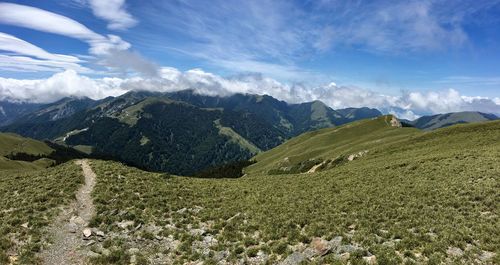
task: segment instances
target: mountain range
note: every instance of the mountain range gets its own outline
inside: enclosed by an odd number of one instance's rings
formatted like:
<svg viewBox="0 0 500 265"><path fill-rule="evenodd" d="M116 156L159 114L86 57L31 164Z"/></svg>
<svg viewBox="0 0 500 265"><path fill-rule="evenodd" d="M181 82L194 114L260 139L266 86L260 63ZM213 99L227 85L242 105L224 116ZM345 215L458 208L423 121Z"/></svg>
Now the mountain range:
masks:
<svg viewBox="0 0 500 265"><path fill-rule="evenodd" d="M117 97L110 97L99 100L70 97L48 104L34 104L1 102L4 116L0 121L3 125L0 130L40 140L48 140L71 147L96 157L117 160L146 170L166 172L183 175L192 175L202 170L237 161L246 160L257 154L275 147L289 139L308 131L339 126L350 122L377 117L383 115L379 110L368 108L350 108L334 110L320 101L316 101L297 104L290 104L267 95L235 94L227 97L200 95L191 90L165 93L140 91L132 91ZM498 119L494 115L472 112L467 112L422 117L414 121L403 120L403 125L423 129L433 129L459 123Z"/></svg>
<svg viewBox="0 0 500 265"><path fill-rule="evenodd" d="M1 129L39 140L46 139L74 147L79 150L101 157L116 159L144 169L189 175L206 168L234 161L245 160L262 151L268 150L295 136L307 131L323 128L338 126L355 120L376 117L382 115L378 110L369 108L334 110L320 101L297 104L289 104L266 95L237 94L226 97L199 95L190 90L170 93L160 93L140 91L133 91L118 97L111 97L96 101L88 98L65 98L50 104L36 106L33 111L20 114Z"/></svg>

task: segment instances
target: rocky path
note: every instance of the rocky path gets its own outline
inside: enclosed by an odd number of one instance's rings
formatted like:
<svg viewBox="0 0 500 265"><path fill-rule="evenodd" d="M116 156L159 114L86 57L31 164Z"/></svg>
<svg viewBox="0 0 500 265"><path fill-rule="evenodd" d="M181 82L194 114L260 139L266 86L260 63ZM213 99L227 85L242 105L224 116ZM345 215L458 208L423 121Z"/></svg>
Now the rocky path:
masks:
<svg viewBox="0 0 500 265"><path fill-rule="evenodd" d="M90 230L87 226L94 213L94 207L91 194L95 184L96 175L92 170L87 160L79 160L74 163L81 165L85 179L85 184L77 191L76 200L64 209L49 228L48 234L51 236L52 244L40 254L43 264L63 264L67 265L78 264L85 264L85 256L81 248L88 243L84 239L86 233L90 237Z"/></svg>

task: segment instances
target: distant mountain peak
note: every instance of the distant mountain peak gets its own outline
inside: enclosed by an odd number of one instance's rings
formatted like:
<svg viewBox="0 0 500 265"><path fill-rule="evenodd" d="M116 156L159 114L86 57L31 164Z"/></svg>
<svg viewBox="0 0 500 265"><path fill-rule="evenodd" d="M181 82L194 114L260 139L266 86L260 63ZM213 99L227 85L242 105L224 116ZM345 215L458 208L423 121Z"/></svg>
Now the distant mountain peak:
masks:
<svg viewBox="0 0 500 265"><path fill-rule="evenodd" d="M495 120L499 119L496 115L479 112L471 111L465 111L461 112L455 112L442 114L438 114L426 116L421 117L412 121L405 121L405 123L420 129L431 130L439 128L446 127L456 124L463 123L470 123L486 121Z"/></svg>

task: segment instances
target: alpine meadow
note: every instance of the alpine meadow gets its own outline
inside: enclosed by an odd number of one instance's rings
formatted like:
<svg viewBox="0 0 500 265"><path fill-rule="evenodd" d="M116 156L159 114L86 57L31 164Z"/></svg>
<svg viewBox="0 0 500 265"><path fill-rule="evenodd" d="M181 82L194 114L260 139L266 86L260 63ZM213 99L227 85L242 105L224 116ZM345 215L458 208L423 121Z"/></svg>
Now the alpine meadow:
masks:
<svg viewBox="0 0 500 265"><path fill-rule="evenodd" d="M169 1L108 0L34 1L0 0L0 265L156 265L173 264L206 265L403 264L500 264L500 19L500 0L414 1L367 1L197 0Z"/></svg>

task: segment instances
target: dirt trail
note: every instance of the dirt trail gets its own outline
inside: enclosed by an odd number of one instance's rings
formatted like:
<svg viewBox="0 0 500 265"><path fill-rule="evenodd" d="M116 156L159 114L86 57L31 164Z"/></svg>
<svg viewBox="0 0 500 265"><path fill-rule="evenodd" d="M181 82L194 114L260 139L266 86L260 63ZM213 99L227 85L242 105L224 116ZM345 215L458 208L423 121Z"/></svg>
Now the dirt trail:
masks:
<svg viewBox="0 0 500 265"><path fill-rule="evenodd" d="M91 194L95 184L96 175L92 170L87 160L79 160L74 163L81 165L85 179L85 184L77 191L76 200L64 209L49 228L48 233L51 237L53 243L41 253L41 258L44 264L63 264L67 265L80 264L85 264L85 254L79 249L87 243L83 239L82 231L88 224L94 213L94 207Z"/></svg>

